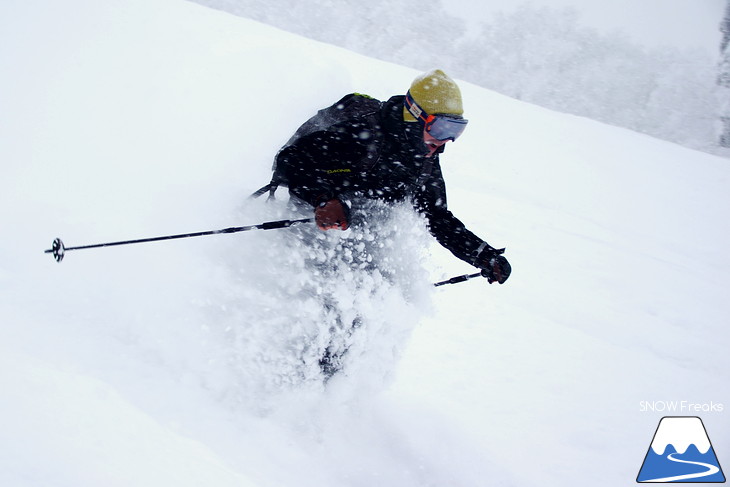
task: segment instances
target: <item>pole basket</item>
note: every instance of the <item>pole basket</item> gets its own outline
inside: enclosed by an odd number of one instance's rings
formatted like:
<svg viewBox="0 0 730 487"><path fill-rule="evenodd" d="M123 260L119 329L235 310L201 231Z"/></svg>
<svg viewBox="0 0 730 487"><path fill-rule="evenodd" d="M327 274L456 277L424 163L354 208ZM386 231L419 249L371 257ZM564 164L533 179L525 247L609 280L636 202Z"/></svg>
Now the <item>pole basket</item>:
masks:
<svg viewBox="0 0 730 487"><path fill-rule="evenodd" d="M61 262L63 260L65 253L65 246L60 238L56 238L53 242L50 251L54 258L57 262Z"/></svg>

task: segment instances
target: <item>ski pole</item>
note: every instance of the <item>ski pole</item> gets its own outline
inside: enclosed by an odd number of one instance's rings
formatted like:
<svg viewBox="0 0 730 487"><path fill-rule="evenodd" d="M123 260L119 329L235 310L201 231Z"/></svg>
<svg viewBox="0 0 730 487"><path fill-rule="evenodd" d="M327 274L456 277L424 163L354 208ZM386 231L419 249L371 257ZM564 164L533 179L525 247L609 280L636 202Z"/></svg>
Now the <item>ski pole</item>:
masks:
<svg viewBox="0 0 730 487"><path fill-rule="evenodd" d="M223 229L156 237L96 244L71 247L65 247L61 239L57 238L53 241L52 248L44 251L44 253L51 253L57 262L62 262L66 251L115 246L157 241L177 239L209 235L224 234L241 232L258 229L265 230L286 228L296 224L314 222L313 218L305 219L272 221L259 224L239 227L232 227Z"/></svg>
<svg viewBox="0 0 730 487"><path fill-rule="evenodd" d="M446 280L434 283L434 287L450 284L455 284L463 282L473 278L480 277L484 277L482 273L481 272L477 273L457 276L456 276Z"/></svg>

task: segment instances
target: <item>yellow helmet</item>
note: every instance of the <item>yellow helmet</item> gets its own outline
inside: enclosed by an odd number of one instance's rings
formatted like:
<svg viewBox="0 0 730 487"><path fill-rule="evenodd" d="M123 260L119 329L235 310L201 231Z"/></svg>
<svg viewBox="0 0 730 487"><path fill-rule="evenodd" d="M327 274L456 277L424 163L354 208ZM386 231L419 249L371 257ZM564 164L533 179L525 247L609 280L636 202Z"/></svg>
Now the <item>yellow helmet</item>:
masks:
<svg viewBox="0 0 730 487"><path fill-rule="evenodd" d="M412 83L410 87L409 92L414 101L427 113L433 115L440 114L462 116L463 112L461 93L459 88L455 81L439 69L435 69L416 78ZM403 114L404 121L415 123L416 119L404 105Z"/></svg>

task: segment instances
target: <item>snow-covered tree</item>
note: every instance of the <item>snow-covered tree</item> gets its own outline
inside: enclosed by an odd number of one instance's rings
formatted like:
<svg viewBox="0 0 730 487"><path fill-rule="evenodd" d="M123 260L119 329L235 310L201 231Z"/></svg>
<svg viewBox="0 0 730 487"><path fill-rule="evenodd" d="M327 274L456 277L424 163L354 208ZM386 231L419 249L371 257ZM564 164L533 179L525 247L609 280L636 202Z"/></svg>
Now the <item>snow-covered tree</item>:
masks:
<svg viewBox="0 0 730 487"><path fill-rule="evenodd" d="M722 147L730 147L730 0L726 4L725 14L720 26L722 34L720 49L720 59L718 69L717 83L722 88L720 94L721 101L720 106L720 119L722 124L719 142Z"/></svg>
<svg viewBox="0 0 730 487"><path fill-rule="evenodd" d="M715 107L712 59L701 52L668 48L647 50L616 33L602 34L581 24L577 11L569 8L563 9L524 5L509 13L502 13L484 25L479 35L464 41L460 50L467 70L457 75L477 84L531 103L625 127L703 150L711 150L716 143L713 138Z"/></svg>

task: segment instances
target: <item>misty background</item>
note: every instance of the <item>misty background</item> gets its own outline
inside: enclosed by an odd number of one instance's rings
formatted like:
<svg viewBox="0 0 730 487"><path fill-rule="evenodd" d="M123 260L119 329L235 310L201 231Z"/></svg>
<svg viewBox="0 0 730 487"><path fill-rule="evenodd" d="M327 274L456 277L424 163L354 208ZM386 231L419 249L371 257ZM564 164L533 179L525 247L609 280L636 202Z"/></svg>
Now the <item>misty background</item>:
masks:
<svg viewBox="0 0 730 487"><path fill-rule="evenodd" d="M532 104L616 125L710 153L730 157L730 137L723 135L730 90L721 80L721 28L724 0L642 2L643 11L617 5L612 19L597 3L562 1L544 5L534 2L520 4L458 0L446 8L444 2L361 0L269 1L261 0L189 0L197 3L252 19L317 40L337 45L372 57L423 70L439 67L455 77ZM626 30L619 30L621 8L625 8ZM674 11L674 23L659 17ZM468 117L482 117L486 114L467 113ZM717 38L717 48L708 47Z"/></svg>

